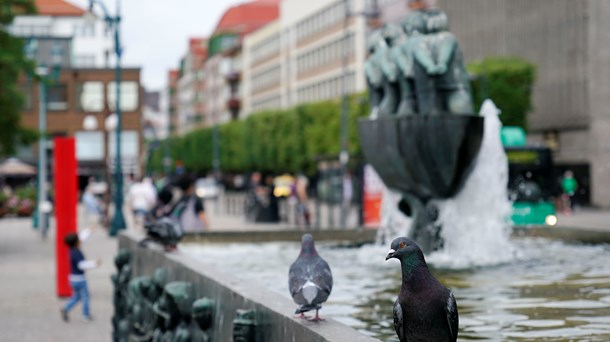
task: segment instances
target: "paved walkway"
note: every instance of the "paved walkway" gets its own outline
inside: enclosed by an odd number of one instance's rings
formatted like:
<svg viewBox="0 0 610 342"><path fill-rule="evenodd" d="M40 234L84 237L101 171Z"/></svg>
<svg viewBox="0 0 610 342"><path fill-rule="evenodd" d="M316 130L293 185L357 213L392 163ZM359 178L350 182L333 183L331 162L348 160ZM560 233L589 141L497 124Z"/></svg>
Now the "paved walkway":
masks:
<svg viewBox="0 0 610 342"><path fill-rule="evenodd" d="M117 250L116 239L108 237L106 230L100 229L84 244L83 249L86 257L102 259L102 267L88 272L91 297L91 307L95 320L91 323L85 323L81 318L80 304L71 313L71 322L65 323L60 319L59 309L66 300L57 298L55 284L55 230L51 229L47 241L42 241L38 231L31 229L31 219L0 219L0 310L0 341L109 341L111 334L112 298L112 286L110 277L114 270L113 259ZM559 215L558 227L572 230L598 230L610 233L610 211L603 211L588 209L581 209L571 216ZM214 212L214 207L210 205L209 210L212 230L219 231L281 229L295 229L285 224L248 224L238 215L229 216Z"/></svg>
<svg viewBox="0 0 610 342"><path fill-rule="evenodd" d="M0 341L110 341L112 308L112 288L110 276L114 271L113 259L116 252L116 239L108 237L104 230L96 231L83 246L83 253L90 258L99 258L103 261L101 267L87 272L89 284L91 312L94 318L93 322L87 323L82 320L82 311L80 303L72 310L69 324L60 319L59 309L66 300L56 297L55 272L55 230L51 228L47 241L42 241L38 231L31 229L31 219L0 219L0 319Z"/></svg>
<svg viewBox="0 0 610 342"><path fill-rule="evenodd" d="M610 210L599 210L588 208L577 209L576 212L571 215L558 214L558 222L556 226L566 228L585 229L610 231Z"/></svg>

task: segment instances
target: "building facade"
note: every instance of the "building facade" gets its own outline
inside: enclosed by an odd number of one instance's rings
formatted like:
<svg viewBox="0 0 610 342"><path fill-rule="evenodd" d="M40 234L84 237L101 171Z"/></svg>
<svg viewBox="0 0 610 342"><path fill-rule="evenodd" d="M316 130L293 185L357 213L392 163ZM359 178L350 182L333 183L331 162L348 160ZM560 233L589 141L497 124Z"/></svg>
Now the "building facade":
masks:
<svg viewBox="0 0 610 342"><path fill-rule="evenodd" d="M204 99L205 83L203 67L207 56L207 39L201 38L190 38L187 52L180 62L180 68L177 83L177 89L178 93L177 98L178 104L176 113L177 117L176 126L176 132L179 136L188 132L188 131L201 125L204 119L205 104Z"/></svg>
<svg viewBox="0 0 610 342"><path fill-rule="evenodd" d="M71 51L63 51L71 56L70 63L73 67L100 68L114 66L114 56L113 52L114 42L112 31L108 30L102 18L97 18L92 22L88 22L85 10L62 0L36 0L38 15L17 16L9 29L10 34L27 39L39 39L49 38L72 39Z"/></svg>
<svg viewBox="0 0 610 342"><path fill-rule="evenodd" d="M181 63L181 69L188 72L178 74L176 81L170 73L169 82L169 109L173 134L182 135L195 128L203 126L210 126L223 123L243 117L243 106L244 88L242 84L243 78L243 64L242 43L245 36L254 31L277 19L279 11L279 0L255 0L231 7L223 14L210 37L207 41L203 63L199 64L185 57ZM199 86L192 86L195 79ZM198 104L193 107L194 101ZM190 120L186 118L195 118Z"/></svg>
<svg viewBox="0 0 610 342"><path fill-rule="evenodd" d="M62 69L57 80L47 86L47 131L50 136L70 136L76 138L76 156L79 167L78 174L82 177L94 176L99 178L103 176L106 164L112 172L115 164L116 148L116 131L106 131L108 117L115 112L116 102L116 88L114 69L80 69ZM121 98L122 120L121 146L122 166L125 174L140 174L141 170L142 130L142 116L140 74L140 68L125 68L123 72ZM22 112L22 123L26 128L38 129L39 101L39 89L36 83L23 77L21 85L25 99L25 106ZM89 130L84 125L84 117L93 117L95 121L94 129ZM35 150L31 149L30 154L20 156L28 162L35 163Z"/></svg>
<svg viewBox="0 0 610 342"><path fill-rule="evenodd" d="M100 179L113 171L116 163L116 132L106 128L116 110L116 90L114 62L114 45L113 32L108 30L103 19L94 17L89 23L85 10L62 0L36 0L38 15L17 16L9 28L11 34L24 38L26 54L40 66L48 67L50 79L47 86L46 105L47 109L46 122L48 136L70 136L76 139L76 154L81 180L92 176ZM142 116L140 74L140 68L123 68L121 87L122 130L121 137L121 161L124 173L141 174L142 126ZM23 75L20 86L26 102L22 112L22 125L37 131L40 100L39 88L31 76ZM21 147L19 157L35 165L37 149ZM53 146L49 144L47 153L52 153Z"/></svg>
<svg viewBox="0 0 610 342"><path fill-rule="evenodd" d="M174 136L178 134L179 119L178 112L179 108L178 101L178 88L179 70L170 70L168 73L168 78L167 95L168 99L167 104L167 110L169 118L169 126L168 130L170 136Z"/></svg>
<svg viewBox="0 0 610 342"><path fill-rule="evenodd" d="M287 79L284 75L287 69L286 49L283 49L280 21L278 20L250 34L244 38L243 51L243 62L244 66L243 73L243 110L244 116L267 109L276 109L286 106L288 91Z"/></svg>
<svg viewBox="0 0 610 342"><path fill-rule="evenodd" d="M244 59L245 63L244 78L244 115L262 110L269 109L287 108L298 104L340 98L344 92L349 94L364 91L366 87L363 67L366 56L365 40L369 29L365 13L375 7L376 2L368 0L314 0L305 2L296 0L283 0L280 5L280 16L277 21L247 36L244 40ZM345 89L342 81L346 77Z"/></svg>

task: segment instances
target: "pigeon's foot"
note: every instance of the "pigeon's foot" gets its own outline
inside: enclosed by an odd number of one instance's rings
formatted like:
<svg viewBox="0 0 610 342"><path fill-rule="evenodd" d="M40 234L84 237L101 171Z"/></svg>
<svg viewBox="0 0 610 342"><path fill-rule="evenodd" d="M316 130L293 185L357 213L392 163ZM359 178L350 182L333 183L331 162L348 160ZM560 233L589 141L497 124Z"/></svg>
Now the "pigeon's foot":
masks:
<svg viewBox="0 0 610 342"><path fill-rule="evenodd" d="M305 319L309 320L311 318L305 315L303 314L305 313L301 313L298 315L293 316L296 318Z"/></svg>
<svg viewBox="0 0 610 342"><path fill-rule="evenodd" d="M310 319L310 321L315 322L325 321L325 319L321 318L319 315L317 309L316 312L316 316L314 318Z"/></svg>

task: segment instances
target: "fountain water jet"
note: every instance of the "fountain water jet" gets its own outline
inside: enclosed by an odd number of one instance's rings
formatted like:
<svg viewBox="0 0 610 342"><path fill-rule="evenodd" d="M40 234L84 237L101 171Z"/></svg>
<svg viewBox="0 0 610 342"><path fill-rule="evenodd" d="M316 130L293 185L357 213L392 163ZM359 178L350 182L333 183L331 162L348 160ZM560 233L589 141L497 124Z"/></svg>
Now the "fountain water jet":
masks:
<svg viewBox="0 0 610 342"><path fill-rule="evenodd" d="M439 210L438 222L444 227L441 233L444 243L443 249L432 254L429 260L433 263L453 267L464 267L496 264L509 261L514 258L515 250L510 241L511 225L509 221L512 205L508 198L507 186L508 178L508 164L500 136L500 132L502 125L498 117L500 111L491 100L486 100L481 107L480 115L485 119L483 142L472 171L460 192L454 198L434 201Z"/></svg>

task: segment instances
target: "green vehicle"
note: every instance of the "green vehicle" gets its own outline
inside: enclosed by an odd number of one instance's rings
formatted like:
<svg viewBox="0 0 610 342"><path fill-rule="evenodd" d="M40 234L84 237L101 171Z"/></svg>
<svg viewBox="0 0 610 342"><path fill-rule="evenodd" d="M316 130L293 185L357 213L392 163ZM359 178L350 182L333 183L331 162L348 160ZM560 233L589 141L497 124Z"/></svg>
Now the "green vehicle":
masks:
<svg viewBox="0 0 610 342"><path fill-rule="evenodd" d="M544 147L525 146L525 132L519 127L505 127L502 131L502 138L509 164L509 177L508 188L510 198L513 202L512 222L517 226L540 225L555 225L557 221L554 198L557 193L557 188L551 149Z"/></svg>

